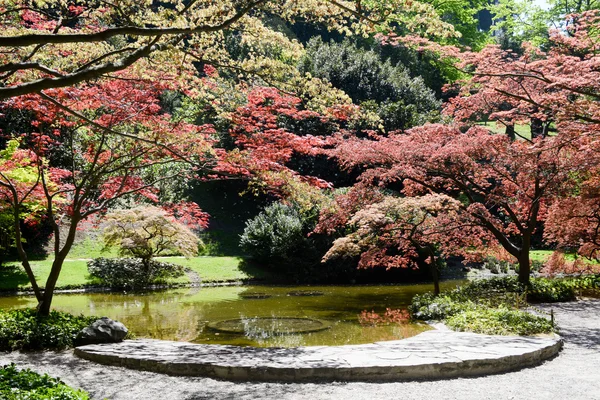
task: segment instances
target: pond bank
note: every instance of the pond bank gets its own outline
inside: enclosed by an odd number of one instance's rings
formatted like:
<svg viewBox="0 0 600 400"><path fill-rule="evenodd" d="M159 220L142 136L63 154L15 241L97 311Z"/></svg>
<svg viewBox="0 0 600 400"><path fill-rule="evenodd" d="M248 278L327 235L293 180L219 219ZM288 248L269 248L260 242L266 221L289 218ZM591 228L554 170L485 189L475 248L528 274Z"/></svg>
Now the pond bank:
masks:
<svg viewBox="0 0 600 400"><path fill-rule="evenodd" d="M93 345L83 346L75 349L75 355L98 363L173 375L196 376L242 381L271 381L290 382L323 381L362 381L377 382L464 377L499 373L535 365L558 354L562 346L562 340L557 336L541 338L537 337L495 336L445 330L431 330L403 340L389 341L358 345L298 347L292 348L263 348L228 346L202 345L180 342L152 340L133 340L115 344Z"/></svg>
<svg viewBox="0 0 600 400"><path fill-rule="evenodd" d="M93 399L131 400L159 398L165 400L213 399L217 400L234 399L238 400L265 399L281 400L318 399L386 400L400 396L409 399L447 399L476 400L487 399L502 400L515 399L546 400L551 398L577 400L599 399L600 383L596 375L600 368L600 331L600 300L567 303L538 305L545 310L553 309L565 343L563 351L555 358L536 367L497 375L436 381L383 383L341 382L322 384L309 383L295 384L233 382L204 378L173 376L101 365L74 357L73 351L33 353L0 353L0 363L16 362L20 367L27 367L59 377L72 386L83 388L91 393Z"/></svg>

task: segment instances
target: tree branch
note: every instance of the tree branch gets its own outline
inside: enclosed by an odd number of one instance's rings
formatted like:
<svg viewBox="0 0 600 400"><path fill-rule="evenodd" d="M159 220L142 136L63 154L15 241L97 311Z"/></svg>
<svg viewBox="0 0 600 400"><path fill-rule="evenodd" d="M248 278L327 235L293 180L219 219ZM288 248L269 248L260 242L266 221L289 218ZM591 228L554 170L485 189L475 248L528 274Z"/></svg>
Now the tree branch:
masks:
<svg viewBox="0 0 600 400"><path fill-rule="evenodd" d="M37 44L91 43L105 41L115 36L126 35L141 37L149 37L184 34L211 33L227 29L255 7L265 2L267 0L260 0L250 3L238 11L230 18L216 25L202 25L195 27L149 28L134 26L129 26L110 28L94 33L70 34L55 35L51 34L34 34L15 36L0 36L0 47L25 47Z"/></svg>

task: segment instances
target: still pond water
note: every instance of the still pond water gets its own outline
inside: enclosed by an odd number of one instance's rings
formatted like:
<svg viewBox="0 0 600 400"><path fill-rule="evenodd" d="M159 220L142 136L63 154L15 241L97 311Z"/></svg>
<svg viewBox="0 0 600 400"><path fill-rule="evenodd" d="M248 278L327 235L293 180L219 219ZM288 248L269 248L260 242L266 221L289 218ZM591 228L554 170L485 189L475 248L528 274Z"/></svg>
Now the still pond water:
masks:
<svg viewBox="0 0 600 400"><path fill-rule="evenodd" d="M336 345L366 343L410 337L430 328L426 325L417 323L393 324L375 326L360 323L360 315L363 311L384 313L386 308L399 309L406 308L415 294L429 291L433 288L429 285L378 286L305 286L301 287L279 286L235 286L179 289L146 293L108 293L64 294L55 295L53 308L75 314L105 316L121 321L139 338L152 338L210 344L224 344L267 347L277 346ZM0 308L35 307L35 298L26 296L0 297ZM442 289L450 289L461 283L457 280L442 283Z"/></svg>

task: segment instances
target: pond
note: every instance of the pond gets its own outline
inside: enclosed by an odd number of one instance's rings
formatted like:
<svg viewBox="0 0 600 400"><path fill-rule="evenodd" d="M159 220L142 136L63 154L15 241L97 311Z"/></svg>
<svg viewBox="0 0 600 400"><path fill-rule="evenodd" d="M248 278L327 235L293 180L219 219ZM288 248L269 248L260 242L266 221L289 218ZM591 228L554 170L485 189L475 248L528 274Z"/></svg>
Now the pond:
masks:
<svg viewBox="0 0 600 400"><path fill-rule="evenodd" d="M406 309L413 295L432 290L429 285L344 286L234 286L178 289L146 293L103 293L57 294L54 299L53 308L77 314L104 316L121 321L139 338L152 338L210 344L223 344L266 347L278 346L283 347L318 345L335 345L369 343L377 341L401 339L412 336L429 329L428 325L417 323L375 323L368 312L384 314L387 308L396 309ZM25 296L0 297L0 308L34 307L36 303L33 297ZM454 288L460 281L450 281L442 283L442 289Z"/></svg>

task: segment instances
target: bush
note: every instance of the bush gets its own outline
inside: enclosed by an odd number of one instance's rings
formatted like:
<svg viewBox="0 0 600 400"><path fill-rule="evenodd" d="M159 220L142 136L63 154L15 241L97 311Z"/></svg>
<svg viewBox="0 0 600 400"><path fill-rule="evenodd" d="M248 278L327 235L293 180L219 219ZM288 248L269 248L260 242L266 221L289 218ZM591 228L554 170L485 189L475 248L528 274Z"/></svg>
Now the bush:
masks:
<svg viewBox="0 0 600 400"><path fill-rule="evenodd" d="M499 308L492 308L478 307L471 310L467 310L453 315L447 318L445 322L448 327L458 331L467 331L484 334L505 335L520 335L525 336L543 333L551 333L553 330L552 322L542 317L536 316L524 311L511 309L503 307Z"/></svg>
<svg viewBox="0 0 600 400"><path fill-rule="evenodd" d="M98 319L94 317L74 316L70 314L51 310L49 317L38 317L35 309L21 309L23 310L0 311L0 351L25 350L60 349L73 346L73 341L79 331Z"/></svg>
<svg viewBox="0 0 600 400"><path fill-rule="evenodd" d="M295 207L279 203L273 203L265 208L259 215L254 218L247 221L246 226L240 240L240 246L254 259L259 262L270 264L287 261L297 249L304 247L306 240L304 233L304 228L299 211Z"/></svg>
<svg viewBox="0 0 600 400"><path fill-rule="evenodd" d="M21 370L17 370L14 364L0 367L0 398L4 400L85 400L89 399L89 394L81 390L76 390L66 385L59 379L50 377L47 374L41 375L28 369Z"/></svg>
<svg viewBox="0 0 600 400"><path fill-rule="evenodd" d="M513 298L517 295L526 294L527 300L537 302L562 302L575 300L576 296L575 289L569 280L563 279L531 278L529 289L520 284L516 276L477 280L472 282L464 288L464 294L472 298L475 297L481 299L485 298L497 300L502 297L509 298ZM496 301L496 305L502 302Z"/></svg>
<svg viewBox="0 0 600 400"><path fill-rule="evenodd" d="M414 319L423 320L443 320L451 316L471 308L475 305L468 301L458 301L452 297L454 297L453 292L436 296L431 292L430 292L419 295L415 295L409 308L409 311Z"/></svg>
<svg viewBox="0 0 600 400"><path fill-rule="evenodd" d="M451 291L445 292L438 296L428 293L415 296L409 308L410 313L414 319L425 320L444 320L450 328L461 331L472 331L478 333L508 335L512 334L521 335L530 335L540 333L550 333L553 329L552 323L543 317L536 316L517 309L528 306L526 298L532 297L546 301L565 301L574 299L574 291L572 285L564 281L541 279L533 279L531 286L528 290L518 282L517 277L503 277L475 281Z"/></svg>
<svg viewBox="0 0 600 400"><path fill-rule="evenodd" d="M516 264L510 262L505 260L499 259L493 256L487 256L484 261L483 264L484 267L490 270L491 273L496 274L500 273L507 274L511 270L516 270Z"/></svg>
<svg viewBox="0 0 600 400"><path fill-rule="evenodd" d="M576 299L576 292L572 281L560 279L553 279L540 278L531 280L531 286L528 291L528 300L538 302L557 302L572 301Z"/></svg>
<svg viewBox="0 0 600 400"><path fill-rule="evenodd" d="M296 283L337 282L350 282L356 274L356 263L352 263L345 260L322 263L321 259L331 246L333 241L331 237L324 234L310 234L314 229L318 215L317 206L307 212L301 212L299 206L280 203L273 203L265 208L258 216L246 222L246 227L240 239L240 246L250 257L255 266L264 267L270 271L274 272L278 279Z"/></svg>
<svg viewBox="0 0 600 400"><path fill-rule="evenodd" d="M565 280L570 283L572 287L579 289L589 289L596 290L600 289L600 273L595 275L587 275L578 277L568 278Z"/></svg>
<svg viewBox="0 0 600 400"><path fill-rule="evenodd" d="M88 270L91 276L99 279L101 283L111 288L134 289L138 289L146 287L151 284L164 283L167 278L176 278L184 275L184 267L177 265L153 260L145 261L141 259L127 258L98 258L88 262Z"/></svg>

